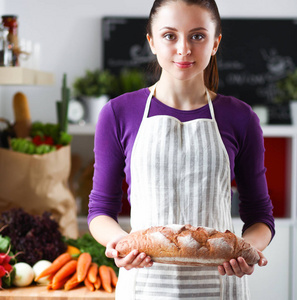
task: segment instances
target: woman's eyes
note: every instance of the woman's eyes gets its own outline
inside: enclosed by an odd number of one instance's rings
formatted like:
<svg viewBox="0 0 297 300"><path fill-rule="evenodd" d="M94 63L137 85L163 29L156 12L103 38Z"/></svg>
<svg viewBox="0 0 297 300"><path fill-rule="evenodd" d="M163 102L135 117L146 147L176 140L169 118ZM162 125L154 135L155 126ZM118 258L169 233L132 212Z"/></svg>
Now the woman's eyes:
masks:
<svg viewBox="0 0 297 300"><path fill-rule="evenodd" d="M198 40L199 41L203 39L204 37L204 35L200 34L196 34L192 36L193 41L194 40Z"/></svg>
<svg viewBox="0 0 297 300"><path fill-rule="evenodd" d="M199 41L204 39L205 37L204 35L200 34L195 34L191 36L190 39L192 40ZM172 41L170 40L174 40L176 39L176 35L169 33L165 34L164 33L164 38L167 40Z"/></svg>
<svg viewBox="0 0 297 300"><path fill-rule="evenodd" d="M168 33L164 35L164 38L168 40L174 40L175 38L176 37L172 34Z"/></svg>

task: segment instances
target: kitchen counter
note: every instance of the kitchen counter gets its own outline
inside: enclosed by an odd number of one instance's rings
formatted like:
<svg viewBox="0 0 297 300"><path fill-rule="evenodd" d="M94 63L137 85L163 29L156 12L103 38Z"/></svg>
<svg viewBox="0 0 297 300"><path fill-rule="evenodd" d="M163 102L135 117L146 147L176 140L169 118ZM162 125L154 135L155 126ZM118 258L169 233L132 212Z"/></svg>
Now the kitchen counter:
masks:
<svg viewBox="0 0 297 300"><path fill-rule="evenodd" d="M28 286L30 287L17 288L13 288L2 290L0 290L0 298L3 300L30 300L28 299L37 300L53 299L56 300L69 300L67 299L76 300L99 300L97 299L104 300L108 300L115 299L115 293L109 293L102 291L104 290L99 290L91 292L84 286L79 287L69 291L59 290L47 290L46 286Z"/></svg>

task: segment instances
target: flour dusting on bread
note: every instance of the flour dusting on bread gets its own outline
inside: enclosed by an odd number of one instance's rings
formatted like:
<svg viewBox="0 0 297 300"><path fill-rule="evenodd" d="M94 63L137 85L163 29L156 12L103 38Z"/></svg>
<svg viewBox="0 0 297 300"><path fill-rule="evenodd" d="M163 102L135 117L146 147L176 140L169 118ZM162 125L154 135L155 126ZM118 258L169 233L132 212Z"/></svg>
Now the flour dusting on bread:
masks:
<svg viewBox="0 0 297 300"><path fill-rule="evenodd" d="M185 247L194 248L199 248L200 246L200 244L189 234L185 236L183 236L177 237L178 242Z"/></svg>

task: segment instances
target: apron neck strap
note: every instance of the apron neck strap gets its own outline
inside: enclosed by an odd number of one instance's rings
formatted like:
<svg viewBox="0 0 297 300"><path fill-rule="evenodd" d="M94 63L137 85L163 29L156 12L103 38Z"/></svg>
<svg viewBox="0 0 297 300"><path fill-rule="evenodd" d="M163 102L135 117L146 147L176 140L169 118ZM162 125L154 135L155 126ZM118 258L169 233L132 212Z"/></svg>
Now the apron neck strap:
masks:
<svg viewBox="0 0 297 300"><path fill-rule="evenodd" d="M147 118L149 113L149 111L151 100L155 92L156 87L157 83L155 83L152 87L152 89L148 98L147 99L145 108L143 118Z"/></svg>
<svg viewBox="0 0 297 300"><path fill-rule="evenodd" d="M143 118L147 118L148 117L149 111L150 106L153 95L154 95L157 84L156 82L152 87L149 97L147 99L145 108ZM215 116L212 101L208 90L206 87L206 93L208 102L211 115L212 119L215 120Z"/></svg>
<svg viewBox="0 0 297 300"><path fill-rule="evenodd" d="M206 93L208 101L210 111L212 119L215 120L215 116L212 102L208 89L206 87Z"/></svg>

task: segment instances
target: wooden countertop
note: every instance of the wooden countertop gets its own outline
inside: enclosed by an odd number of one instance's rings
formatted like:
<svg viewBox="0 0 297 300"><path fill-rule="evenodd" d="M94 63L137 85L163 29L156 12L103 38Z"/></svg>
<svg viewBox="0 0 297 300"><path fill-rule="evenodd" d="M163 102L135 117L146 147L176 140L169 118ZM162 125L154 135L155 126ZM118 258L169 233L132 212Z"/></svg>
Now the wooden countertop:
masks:
<svg viewBox="0 0 297 300"><path fill-rule="evenodd" d="M3 300L30 300L28 299L37 300L53 299L56 300L85 300L83 299L92 300L108 300L115 299L115 293L109 293L102 291L104 290L99 290L91 292L84 286L79 287L75 289L69 291L59 290L47 290L46 286L28 286L30 287L17 288L13 288L2 290L0 290L0 298Z"/></svg>

